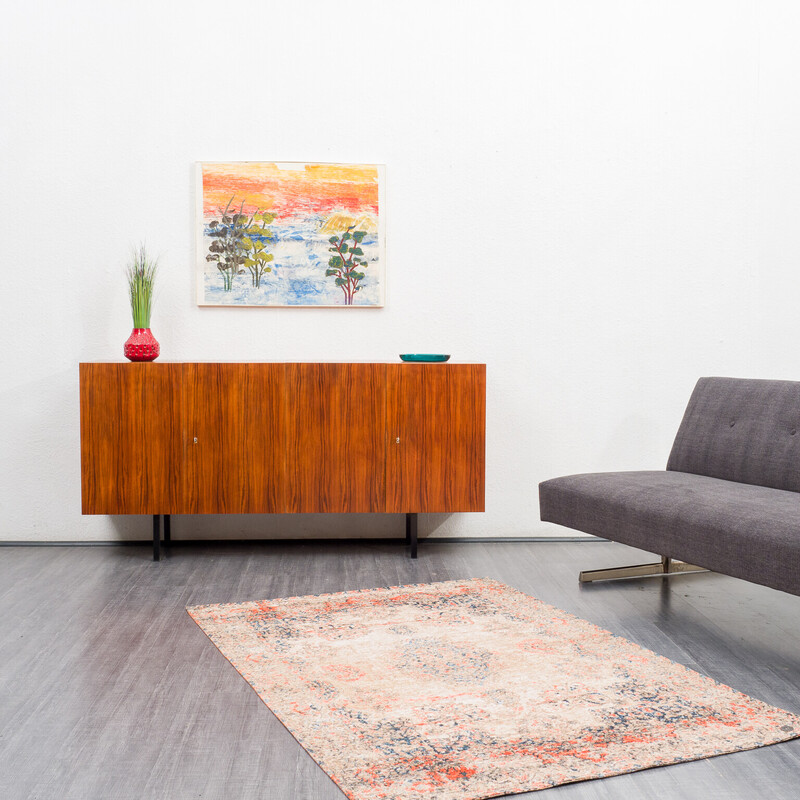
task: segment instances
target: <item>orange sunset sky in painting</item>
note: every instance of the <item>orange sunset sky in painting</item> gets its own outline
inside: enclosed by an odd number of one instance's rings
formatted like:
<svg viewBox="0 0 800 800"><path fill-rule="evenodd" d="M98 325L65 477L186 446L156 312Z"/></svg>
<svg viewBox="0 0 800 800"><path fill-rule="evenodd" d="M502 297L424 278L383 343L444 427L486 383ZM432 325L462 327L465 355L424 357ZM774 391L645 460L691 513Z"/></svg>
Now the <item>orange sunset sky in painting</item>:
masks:
<svg viewBox="0 0 800 800"><path fill-rule="evenodd" d="M324 215L337 211L378 215L378 168L370 165L316 164L286 164L287 169L282 169L280 162L254 162L222 163L204 162L202 166L203 182L203 213L205 217L217 216L233 196L236 209L244 200L244 210L251 213L257 209L275 214L279 221L316 214Z"/></svg>

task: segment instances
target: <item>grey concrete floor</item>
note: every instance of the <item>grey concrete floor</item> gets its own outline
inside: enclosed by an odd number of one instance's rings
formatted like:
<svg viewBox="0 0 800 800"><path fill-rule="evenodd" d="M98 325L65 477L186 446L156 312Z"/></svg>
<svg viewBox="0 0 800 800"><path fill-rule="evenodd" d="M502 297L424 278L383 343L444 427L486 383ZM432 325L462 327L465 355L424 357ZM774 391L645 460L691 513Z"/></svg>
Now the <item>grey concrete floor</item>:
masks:
<svg viewBox="0 0 800 800"><path fill-rule="evenodd" d="M800 714L800 598L720 575L706 574L578 586L578 570L650 560L648 554L614 543L422 543L418 561L407 559L398 544L330 543L199 545L173 547L165 561L153 563L147 546L91 547L1 547L0 561L0 800L133 800L202 798L206 800L342 800L344 795L289 734L186 614L186 605L237 601L471 577L491 577L538 597L764 701ZM515 796L559 800L603 800L607 798L700 799L768 797L773 800L799 797L800 740L751 751Z"/></svg>

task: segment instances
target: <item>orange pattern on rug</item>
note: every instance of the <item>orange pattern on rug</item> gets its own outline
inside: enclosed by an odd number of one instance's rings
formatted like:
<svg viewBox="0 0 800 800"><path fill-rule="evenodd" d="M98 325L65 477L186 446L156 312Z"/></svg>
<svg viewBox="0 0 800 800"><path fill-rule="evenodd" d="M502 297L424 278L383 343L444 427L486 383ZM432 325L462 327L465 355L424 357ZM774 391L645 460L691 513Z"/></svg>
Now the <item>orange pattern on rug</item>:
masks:
<svg viewBox="0 0 800 800"><path fill-rule="evenodd" d="M467 580L233 604L195 606L186 610L299 742L351 800L480 800L763 746L800 736L800 717L758 701L598 627L493 580Z"/></svg>

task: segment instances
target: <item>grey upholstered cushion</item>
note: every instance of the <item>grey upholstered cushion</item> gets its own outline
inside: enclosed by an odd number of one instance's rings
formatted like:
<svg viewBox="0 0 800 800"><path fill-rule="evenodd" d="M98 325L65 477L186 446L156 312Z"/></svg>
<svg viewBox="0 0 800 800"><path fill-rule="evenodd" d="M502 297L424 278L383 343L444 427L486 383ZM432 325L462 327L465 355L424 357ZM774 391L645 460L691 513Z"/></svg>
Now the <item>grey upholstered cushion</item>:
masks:
<svg viewBox="0 0 800 800"><path fill-rule="evenodd" d="M717 571L800 595L800 494L675 471L649 471L582 474L552 479L539 484L541 519L660 554L683 560Z"/></svg>
<svg viewBox="0 0 800 800"><path fill-rule="evenodd" d="M800 382L723 378L700 378L693 392L670 454L667 469L780 489L800 492Z"/></svg>

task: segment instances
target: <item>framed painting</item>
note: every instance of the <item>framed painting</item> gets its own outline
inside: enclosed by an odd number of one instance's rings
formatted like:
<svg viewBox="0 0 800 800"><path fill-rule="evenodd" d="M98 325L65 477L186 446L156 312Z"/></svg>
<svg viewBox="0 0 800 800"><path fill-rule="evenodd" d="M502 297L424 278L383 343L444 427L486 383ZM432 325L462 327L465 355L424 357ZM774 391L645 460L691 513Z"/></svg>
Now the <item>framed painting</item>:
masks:
<svg viewBox="0 0 800 800"><path fill-rule="evenodd" d="M385 284L384 169L382 165L279 162L197 162L197 301L200 306L331 307L383 307Z"/></svg>

